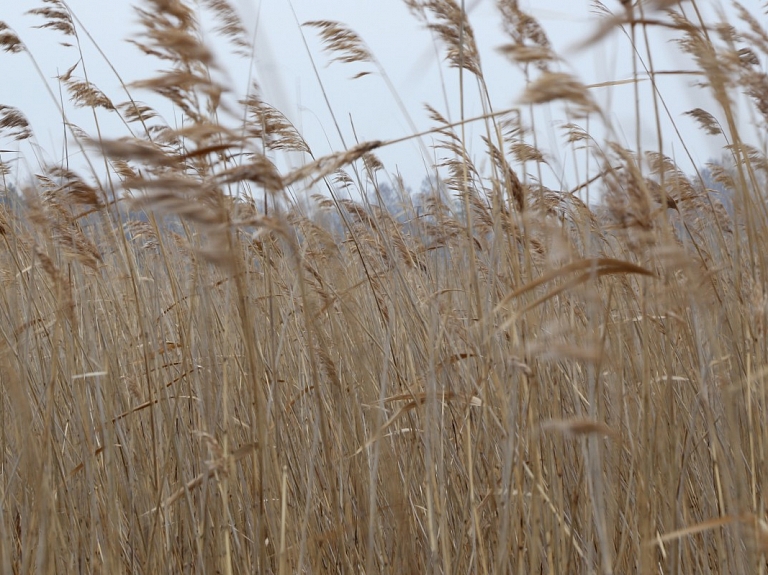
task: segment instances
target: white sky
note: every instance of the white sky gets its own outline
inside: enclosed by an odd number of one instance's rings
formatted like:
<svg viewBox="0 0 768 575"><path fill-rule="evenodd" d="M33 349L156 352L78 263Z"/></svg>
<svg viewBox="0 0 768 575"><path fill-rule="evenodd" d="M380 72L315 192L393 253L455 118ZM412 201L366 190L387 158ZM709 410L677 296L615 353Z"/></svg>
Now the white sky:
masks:
<svg viewBox="0 0 768 575"><path fill-rule="evenodd" d="M458 72L444 64L431 36L399 0L231 0L241 12L247 28L256 31L254 72L265 99L285 113L298 127L317 157L343 148L305 51L298 22L321 19L341 21L361 36L384 67L419 130L431 128L423 109L427 102L451 120L459 119ZM28 45L53 95L50 95L27 55L0 53L0 103L20 108L31 121L36 135L36 146L20 145L19 177L39 170L40 164L63 157L64 132L56 101L60 96L55 76L71 67L79 58L75 49L61 47L62 36L54 31L32 29L42 21L23 12L41 5L33 0L0 1L0 19L8 23ZM384 83L375 73L352 81L356 73L373 68L362 64L329 64L314 28L303 29L347 145L354 143L351 122L361 140L400 138L413 132ZM631 78L631 60L627 37L617 31L590 48L577 52L573 47L596 29L599 21L587 0L521 0L520 5L541 22L559 55L567 57L560 70L575 73L587 84ZM124 41L138 30L129 0L112 0L108 3L94 0L68 0L68 5L126 82L151 77L158 65L139 53L138 49ZM466 0L495 110L514 107L525 85L519 70L500 55L495 48L507 42L493 0ZM722 141L699 132L683 112L698 106L718 114L704 91L690 87L692 77L670 77L661 84L662 94L699 165L721 154ZM553 170L544 176L548 186L569 189L585 178L583 163L575 166L558 127L566 121L560 106L544 106L535 115L540 148L550 153ZM636 141L632 89L629 85L591 90L597 101L606 107L620 143L634 150ZM389 173L402 172L408 185L417 190L431 162L414 141L386 148L378 153ZM116 103L127 100L114 74L82 30L80 35L88 77ZM665 36L652 36L654 67L664 70L692 69L692 65ZM248 88L249 64L223 49L218 55L236 99ZM649 85L642 86L645 123L641 135L644 148L657 148ZM685 171L692 172L679 141L667 126L665 130L665 153L678 159ZM100 126L109 138L126 134L123 125L103 109L99 113ZM95 126L92 113L65 106L70 120L92 134ZM467 82L465 114L469 118L482 113L474 83ZM474 137L471 152L482 169L485 153L478 139ZM159 106L153 94L133 91L134 98ZM745 0L744 4L758 17L761 13L758 0ZM15 149L19 144L2 140L0 149ZM606 0L609 9L620 11L619 1ZM484 133L480 123L469 128L472 135ZM79 151L68 149L73 163ZM81 66L74 74L83 76Z"/></svg>

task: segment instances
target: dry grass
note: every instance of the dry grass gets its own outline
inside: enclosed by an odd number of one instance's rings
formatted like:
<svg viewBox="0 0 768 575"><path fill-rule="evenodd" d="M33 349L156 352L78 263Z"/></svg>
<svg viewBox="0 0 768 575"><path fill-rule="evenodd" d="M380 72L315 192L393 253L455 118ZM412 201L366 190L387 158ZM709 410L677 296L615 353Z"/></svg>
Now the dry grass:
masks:
<svg viewBox="0 0 768 575"><path fill-rule="evenodd" d="M592 170L573 192L546 190L536 177L547 156L538 149L532 115L489 112L483 117L489 174L473 164L462 130L431 109L444 183L417 200L404 196L398 215L379 206L378 176L385 168L372 152L392 142L364 142L320 159L285 117L254 93L241 97L243 126L235 130L219 121L225 89L211 78L212 52L201 43L195 9L182 0L152 0L139 13L144 32L134 43L168 67L137 85L170 100L185 117L180 129L165 125L152 108L129 97L118 105L73 68L59 78L73 105L120 116L132 135L112 142L66 124L89 166L39 166L37 179L13 193L4 163L0 223L0 470L0 568L7 573L361 573L765 573L768 538L765 485L768 480L768 344L766 156L739 134L734 102L740 92L749 98L762 131L768 122L767 34L745 9L734 27L687 19L698 5L664 2L621 8L588 43L621 26L631 39L658 25L675 31L719 109L690 111L705 133L721 136L731 164L712 168L734 208L662 154L594 140L578 120L606 118L581 81L560 71L545 30L513 1L499 2L507 36L501 49L532 78L520 97L527 106L561 100L573 109L567 144L588 149ZM486 87L470 22L454 0L410 1L407 5L443 42L449 65ZM340 23L310 22L336 61L375 62L363 40ZM46 0L36 14L77 48L81 31L63 1ZM207 1L222 36L247 52L247 34L226 0ZM35 137L22 111L0 105L0 133L6 143ZM308 161L293 172L281 173L272 161L274 149L303 152ZM0 45L11 58L28 51L17 32L0 23ZM576 194L587 187L602 191L603 204L588 206ZM360 201L346 200L341 187L352 188ZM375 194L363 195L364 181L374 182Z"/></svg>

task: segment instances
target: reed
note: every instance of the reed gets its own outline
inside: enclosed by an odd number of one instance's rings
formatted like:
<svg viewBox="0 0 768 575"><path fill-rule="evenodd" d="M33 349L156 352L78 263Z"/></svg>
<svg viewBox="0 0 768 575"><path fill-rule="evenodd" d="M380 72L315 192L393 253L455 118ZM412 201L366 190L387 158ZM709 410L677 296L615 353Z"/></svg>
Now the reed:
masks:
<svg viewBox="0 0 768 575"><path fill-rule="evenodd" d="M542 25L513 0L499 0L503 51L529 78L516 111L494 112L470 19L456 0L406 0L413 14L437 36L450 66L487 99L485 115L451 124L433 107L430 133L359 143L318 158L297 128L255 89L234 99L216 78L213 51L203 43L199 9L210 15L218 34L247 56L252 48L246 29L227 0L145 0L137 12L142 32L131 41L166 70L108 96L88 79L86 60L58 77L69 102L60 106L74 164L37 165L35 181L13 181L7 153L0 153L0 489L0 568L7 573L384 573L765 573L768 539L763 488L768 472L767 402L768 348L766 153L739 131L739 99L764 133L768 119L768 36L757 17L738 4L735 24L704 22L697 2L624 3L615 14L598 2L602 25L584 44L599 44L610 31L621 30L637 50L635 84L656 78L646 32L659 26L673 31L717 108L690 112L705 134L721 139L726 160L690 177L663 153L663 94L656 93L641 122L658 127L659 150L627 149L585 83L564 71ZM548 189L542 184L547 157L536 140L535 108L556 102L569 108L565 150L585 150L585 176L573 190ZM414 198L393 178L398 207L384 203L386 170L376 151L427 135L436 143L433 188ZM342 23L315 20L304 31L319 36L330 60L383 67L361 37ZM33 13L77 51L86 33L64 0L45 0ZM36 138L23 111L0 105L0 134L5 149ZM67 120L75 106L121 120L126 135L87 134ZM2 58L34 57L17 31L0 22ZM133 98L138 87L171 104L184 121L168 125L154 107ZM470 149L465 127L470 120L483 127L484 162ZM276 152L302 153L306 162L292 171L277 168ZM239 127L220 119L242 117Z"/></svg>

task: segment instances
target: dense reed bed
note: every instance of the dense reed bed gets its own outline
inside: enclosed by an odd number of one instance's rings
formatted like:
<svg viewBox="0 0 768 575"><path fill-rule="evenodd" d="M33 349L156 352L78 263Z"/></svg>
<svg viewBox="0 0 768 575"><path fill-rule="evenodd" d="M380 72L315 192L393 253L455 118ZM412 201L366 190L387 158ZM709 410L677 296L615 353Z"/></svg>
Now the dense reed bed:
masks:
<svg viewBox="0 0 768 575"><path fill-rule="evenodd" d="M649 28L666 27L696 64L698 89L710 91L718 109L691 111L705 132L721 138L726 161L689 176L659 151L634 150L582 127L609 122L585 85L563 71L542 26L511 0L497 2L508 35L498 43L530 79L515 112L489 113L475 122L485 128L485 168L472 161L461 124L449 124L436 108L431 111L439 161L433 190L416 197L394 182L399 199L385 204L380 183L389 179L375 152L393 141L360 142L331 156L315 157L299 132L255 91L239 99L241 126L221 122L224 87L212 79L213 56L202 42L197 9L183 0L146 0L137 12L144 31L134 41L150 58L163 60L165 71L129 87L119 104L87 79L87 61L58 77L70 104L123 119L128 137L87 134L68 123L70 150L83 164L38 165L35 181L12 181L8 153L3 153L0 217L0 471L0 568L7 573L765 573L768 544L764 487L768 478L766 295L766 150L739 133L738 114L749 114L764 135L768 116L768 34L745 8L732 25L700 21L696 1L603 7L593 45L618 28L637 41L637 83L656 78L640 38ZM574 190L546 189L539 178L545 157L536 146L533 109L562 102L572 117L567 145L585 153L584 181ZM412 13L435 33L451 67L482 92L485 81L470 21L455 0L408 0ZM307 25L336 60L377 62L360 37L341 23L322 21ZM63 0L46 0L35 12L76 49L85 34ZM201 0L223 37L248 53L250 41L227 0ZM34 137L22 110L1 106L3 147ZM170 102L185 121L170 127L130 94L141 87ZM0 23L2 58L30 57L21 32ZM278 170L274 155L285 150L305 154L303 167ZM587 187L600 203L583 202ZM661 125L644 111L645 124Z"/></svg>

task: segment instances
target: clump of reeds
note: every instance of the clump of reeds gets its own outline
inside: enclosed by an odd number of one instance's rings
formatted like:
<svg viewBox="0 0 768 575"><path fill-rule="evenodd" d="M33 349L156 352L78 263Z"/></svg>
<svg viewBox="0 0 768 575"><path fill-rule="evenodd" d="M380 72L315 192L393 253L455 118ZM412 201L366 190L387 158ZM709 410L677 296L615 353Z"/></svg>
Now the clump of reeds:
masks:
<svg viewBox="0 0 768 575"><path fill-rule="evenodd" d="M545 29L515 1L498 2L506 37L498 43L528 80L517 111L493 112L470 19L456 0L407 0L408 7L440 41L450 66L473 80L489 106L481 121L487 162L480 163L462 127L430 106L437 160L429 190L412 197L396 179L397 206L383 202L386 170L375 151L399 142L361 142L320 158L288 118L254 91L234 97L212 72L221 65L204 43L199 8L240 54L250 52L246 29L228 1L147 0L137 12L143 33L132 41L151 59L161 59L165 71L128 87L122 97L100 91L76 51L83 33L65 1L46 0L32 12L71 44L76 65L58 78L72 105L123 119L126 137L84 133L60 110L72 147L84 152L84 164L38 165L34 180L13 183L4 155L0 155L0 433L3 504L0 508L0 561L4 572L203 572L754 573L766 570L765 504L767 319L766 155L739 130L736 94L746 94L761 130L768 119L768 94L761 62L768 54L768 35L749 11L737 5L738 26L699 20L696 3L625 4L615 15L599 4L605 22L586 43L597 43L612 29L623 29L641 54L643 32L659 26L674 31L719 108L689 112L707 135L721 138L727 161L707 167L712 178L686 173L662 150L634 150L616 141L606 113L583 82L563 72ZM572 189L549 189L541 176L549 162L536 137L535 107L557 101L568 107L567 143L587 153L585 179ZM362 38L340 22L308 22L337 62L364 63L389 80ZM0 135L9 146L35 137L24 111L0 105ZM167 126L154 106L133 98L140 88L172 103L184 121ZM17 32L0 22L0 44L10 57L33 57ZM305 163L291 172L278 169L274 153L304 153ZM581 127L604 126L607 142ZM600 203L584 202L586 189L599 191ZM243 117L239 128L221 118Z"/></svg>

